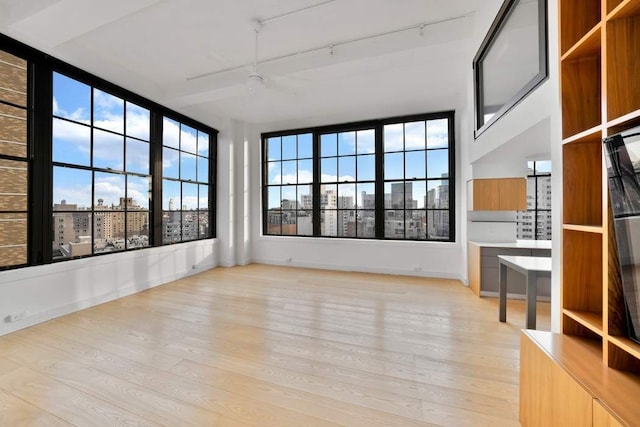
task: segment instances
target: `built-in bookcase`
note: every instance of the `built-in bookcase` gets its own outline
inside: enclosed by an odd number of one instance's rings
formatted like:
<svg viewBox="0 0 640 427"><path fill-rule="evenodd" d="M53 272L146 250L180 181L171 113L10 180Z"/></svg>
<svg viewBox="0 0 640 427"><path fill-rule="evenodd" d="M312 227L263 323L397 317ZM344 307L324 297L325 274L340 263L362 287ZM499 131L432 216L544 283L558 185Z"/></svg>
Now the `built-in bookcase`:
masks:
<svg viewBox="0 0 640 427"><path fill-rule="evenodd" d="M623 318L624 312L615 241L608 198L602 143L604 137L640 125L640 0L560 0L561 99L562 105L563 167L562 330L564 334L578 337L591 349L596 342L601 349L603 365L615 369L640 375L640 345L623 336Z"/></svg>

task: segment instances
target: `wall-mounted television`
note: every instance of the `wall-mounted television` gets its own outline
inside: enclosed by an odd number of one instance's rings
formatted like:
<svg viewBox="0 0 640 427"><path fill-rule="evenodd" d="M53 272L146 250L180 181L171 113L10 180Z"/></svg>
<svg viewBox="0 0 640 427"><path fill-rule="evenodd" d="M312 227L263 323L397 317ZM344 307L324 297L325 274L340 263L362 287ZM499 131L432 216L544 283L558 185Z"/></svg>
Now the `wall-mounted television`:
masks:
<svg viewBox="0 0 640 427"><path fill-rule="evenodd" d="M640 344L640 126L632 129L604 139L609 194L613 216L614 224L622 282L627 324L627 336Z"/></svg>

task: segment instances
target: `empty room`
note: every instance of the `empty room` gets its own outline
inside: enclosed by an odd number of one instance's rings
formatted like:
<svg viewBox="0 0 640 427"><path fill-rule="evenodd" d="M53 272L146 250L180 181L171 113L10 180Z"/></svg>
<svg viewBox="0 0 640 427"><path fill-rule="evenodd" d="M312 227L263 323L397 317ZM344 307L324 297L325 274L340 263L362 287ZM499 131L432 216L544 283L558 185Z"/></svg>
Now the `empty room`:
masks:
<svg viewBox="0 0 640 427"><path fill-rule="evenodd" d="M640 77L640 0L112 0L0 0L0 426L640 426L640 225Z"/></svg>

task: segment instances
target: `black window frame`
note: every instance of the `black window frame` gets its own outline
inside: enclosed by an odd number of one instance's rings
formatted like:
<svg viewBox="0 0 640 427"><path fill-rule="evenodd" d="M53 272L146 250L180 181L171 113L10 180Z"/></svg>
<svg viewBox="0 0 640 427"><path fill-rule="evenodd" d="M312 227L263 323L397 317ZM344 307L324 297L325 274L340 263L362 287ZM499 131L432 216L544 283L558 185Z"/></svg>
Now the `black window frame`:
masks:
<svg viewBox="0 0 640 427"><path fill-rule="evenodd" d="M53 259L53 234L55 225L53 221L53 124L53 73L56 72L137 105L150 111L149 160L151 183L151 199L149 207L149 246L133 248L126 251L146 250L155 247L162 246L162 117L167 116L207 133L209 137L209 236L188 240L188 242L216 238L217 131L213 128L117 85L20 42L0 32L0 49L28 61L28 95L27 132L29 161L31 165L28 178L28 260L25 265L0 267L0 271L54 263L75 259L97 256L106 256L114 252L100 253L75 257Z"/></svg>
<svg viewBox="0 0 640 427"><path fill-rule="evenodd" d="M539 68L538 73L534 76L509 100L500 108L496 112L489 120L484 121L484 89L483 62L512 13L518 0L504 0L502 5L488 32L474 57L472 64L474 79L474 138L476 139L502 117L528 96L535 89L548 79L549 74L548 45L548 0L538 0L538 18Z"/></svg>
<svg viewBox="0 0 640 427"><path fill-rule="evenodd" d="M537 161L532 161L533 165L532 172L527 175L527 180L532 179L534 183L533 198L533 208L527 208L527 210L521 212L528 212L533 213L533 231L534 239L525 239L526 240L550 240L546 238L539 238L539 229L540 229L538 216L540 212L545 212L550 215L552 211L552 207L546 208L539 208L538 199L539 180L542 178L546 178L551 179L552 173L551 171L548 172L538 173ZM524 239L522 236L518 236L519 239ZM518 221L517 226L522 222Z"/></svg>
<svg viewBox="0 0 640 427"><path fill-rule="evenodd" d="M307 237L331 239L404 241L447 243L456 242L455 213L456 209L455 202L455 111L444 111L440 112L427 113L331 125L261 133L262 201L262 235L273 237ZM418 239L414 238L394 239L384 237L384 161L383 134L384 126L388 124L421 121L439 120L437 119L448 119L448 155L449 187L449 239ZM348 132L369 129L374 129L375 154L375 237L321 236L321 223L320 188L322 184L320 174L320 162L321 158L320 135L325 134ZM267 140L272 137L305 133L312 133L313 137L314 166L313 199L313 235L308 236L273 234L268 232L268 195L267 191L268 175Z"/></svg>

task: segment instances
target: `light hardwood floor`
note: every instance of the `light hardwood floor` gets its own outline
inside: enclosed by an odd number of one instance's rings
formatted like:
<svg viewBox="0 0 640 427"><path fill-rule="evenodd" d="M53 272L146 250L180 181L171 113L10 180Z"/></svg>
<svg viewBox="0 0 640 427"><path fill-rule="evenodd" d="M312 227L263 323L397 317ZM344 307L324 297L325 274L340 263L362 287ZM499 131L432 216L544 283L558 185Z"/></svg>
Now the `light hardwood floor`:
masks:
<svg viewBox="0 0 640 427"><path fill-rule="evenodd" d="M509 301L507 324L499 323L497 299L480 299L457 281L252 265L244 267L219 268L32 327L0 338L0 426L73 425L265 426L384 425L517 426L519 330L524 324L524 304L520 301ZM538 328L549 327L549 305L539 304Z"/></svg>

